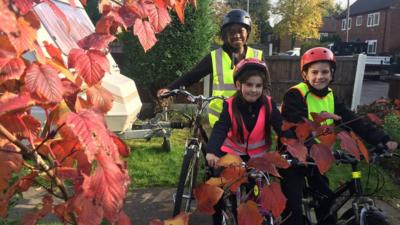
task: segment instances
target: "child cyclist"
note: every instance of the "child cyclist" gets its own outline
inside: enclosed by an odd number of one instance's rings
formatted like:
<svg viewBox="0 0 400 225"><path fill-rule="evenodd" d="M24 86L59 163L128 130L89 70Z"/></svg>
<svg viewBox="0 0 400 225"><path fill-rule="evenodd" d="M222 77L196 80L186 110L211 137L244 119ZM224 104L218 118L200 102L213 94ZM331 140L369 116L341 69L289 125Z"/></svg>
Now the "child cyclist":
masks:
<svg viewBox="0 0 400 225"><path fill-rule="evenodd" d="M329 49L321 47L316 47L305 52L301 59L301 73L303 81L288 90L284 97L282 108L282 116L290 122L296 123L301 122L305 118L312 120L310 113L313 112L319 113L324 111L329 113L336 114L339 121L328 120L328 125L340 122L340 123L355 120L347 125L364 140L371 144L377 144L381 143L387 146L391 150L395 150L399 144L391 140L382 130L376 128L370 121L363 119L354 120L358 117L339 101L332 90L329 86L333 79L336 68L336 60L334 55ZM295 166L279 171L283 178L281 181L281 187L288 200L285 211L283 213L283 218L288 217L283 225L300 225L304 224L302 217L302 206L301 208L302 193L305 183L304 177L308 176L309 185L314 189L326 196L331 196L333 192L329 189L327 177L321 175L316 166ZM323 206L316 210L317 218L325 213L328 209ZM316 141L313 140L308 143L305 143L308 148Z"/></svg>
<svg viewBox="0 0 400 225"><path fill-rule="evenodd" d="M281 129L282 122L282 118L278 109L270 97L263 94L266 81L265 77L268 71L265 63L255 58L249 58L243 60L238 63L234 71L234 81L237 92L223 103L223 109L218 121L214 125L207 147L207 152L206 159L209 166L216 168L216 164L220 157L228 153L238 155L245 161L253 157L257 157L261 156L269 150L271 143L271 126L279 136L283 136L289 138L294 138L294 134L290 131L283 132ZM214 225L221 224L222 217L219 203L216 207L216 212L213 216Z"/></svg>

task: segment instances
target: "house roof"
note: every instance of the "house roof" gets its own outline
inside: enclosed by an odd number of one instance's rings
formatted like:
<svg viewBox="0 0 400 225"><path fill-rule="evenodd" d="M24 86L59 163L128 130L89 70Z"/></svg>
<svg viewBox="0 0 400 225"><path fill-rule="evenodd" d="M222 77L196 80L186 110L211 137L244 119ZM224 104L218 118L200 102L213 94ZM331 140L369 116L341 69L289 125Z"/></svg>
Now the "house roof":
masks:
<svg viewBox="0 0 400 225"><path fill-rule="evenodd" d="M388 8L389 7L394 4L396 0L357 0L357 1L353 3L350 7L350 16L357 15L369 12L377 11ZM346 17L347 10L343 11L338 17L338 18L342 18Z"/></svg>

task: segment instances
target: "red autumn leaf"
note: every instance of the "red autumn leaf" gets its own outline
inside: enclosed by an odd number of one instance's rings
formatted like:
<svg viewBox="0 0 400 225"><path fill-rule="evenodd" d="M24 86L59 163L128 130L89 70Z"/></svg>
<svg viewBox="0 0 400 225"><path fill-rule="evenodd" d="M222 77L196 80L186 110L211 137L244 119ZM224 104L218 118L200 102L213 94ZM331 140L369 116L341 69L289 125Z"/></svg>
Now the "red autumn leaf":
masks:
<svg viewBox="0 0 400 225"><path fill-rule="evenodd" d="M208 215L211 215L215 213L214 207L218 202L222 196L224 191L221 188L207 184L200 184L199 186L195 187L193 192L194 192L195 199L197 200L197 208L199 211Z"/></svg>
<svg viewBox="0 0 400 225"><path fill-rule="evenodd" d="M329 119L338 120L342 119L341 118L341 117L337 115L332 113L324 112L318 113L312 112L310 113L314 121L319 124Z"/></svg>
<svg viewBox="0 0 400 225"><path fill-rule="evenodd" d="M32 9L34 1L32 0L13 0L13 1L15 5L19 10L19 12L23 15L24 15L30 11Z"/></svg>
<svg viewBox="0 0 400 225"><path fill-rule="evenodd" d="M47 52L54 61L61 65L65 67L65 63L63 58L62 57L62 53L60 49L56 47L52 44L47 42L48 41L43 41L44 46Z"/></svg>
<svg viewBox="0 0 400 225"><path fill-rule="evenodd" d="M101 223L103 219L104 213L104 211L101 205L101 202L97 202L92 198L87 197L82 193L80 193L73 198L69 200L69 207L70 207L76 212L77 216L77 220L78 224L93 225L97 225ZM103 185L101 186L105 186L107 185Z"/></svg>
<svg viewBox="0 0 400 225"><path fill-rule="evenodd" d="M75 156L74 152L76 152L78 148L79 150L77 139L76 141L65 139L57 141L56 141L52 143L50 147L54 155L55 159L55 160L59 166L70 167L74 166L74 156Z"/></svg>
<svg viewBox="0 0 400 225"><path fill-rule="evenodd" d="M78 44L81 48L86 50L91 49L101 50L107 48L110 42L114 41L116 37L112 35L107 35L101 34L93 33L84 38L79 41Z"/></svg>
<svg viewBox="0 0 400 225"><path fill-rule="evenodd" d="M95 32L98 34L109 35L110 33L110 29L113 24L114 20L114 18L106 16L102 16L98 22L96 24Z"/></svg>
<svg viewBox="0 0 400 225"><path fill-rule="evenodd" d="M12 177L12 173L17 172L22 168L23 162L22 154L19 153L14 145L9 144L1 148L0 153L0 158L2 161L0 164L0 193L4 193L2 192L8 187L8 183L11 179Z"/></svg>
<svg viewBox="0 0 400 225"><path fill-rule="evenodd" d="M122 211L119 213L119 217L117 223L119 225L129 225L131 224L131 220L130 220L129 216L126 215L124 211Z"/></svg>
<svg viewBox="0 0 400 225"><path fill-rule="evenodd" d="M260 215L257 204L253 200L252 202L251 200L244 203L240 204L237 210L238 215L238 224L243 225L261 225L263 221L263 217Z"/></svg>
<svg viewBox="0 0 400 225"><path fill-rule="evenodd" d="M351 130L350 134L353 139L354 141L355 139L358 148L363 155L367 163L368 162L369 164L369 152L368 150L361 139L352 131Z"/></svg>
<svg viewBox="0 0 400 225"><path fill-rule="evenodd" d="M105 73L109 71L109 63L104 53L100 51L96 50L90 50L86 51L81 49L72 49L68 56L68 68L75 68L78 73L84 80L88 85L88 86L92 86L96 84L104 77Z"/></svg>
<svg viewBox="0 0 400 225"><path fill-rule="evenodd" d="M24 192L31 188L34 183L35 183L35 179L38 175L39 174L35 171L30 173L29 174L22 177L14 184L12 188L15 188L15 191L18 192Z"/></svg>
<svg viewBox="0 0 400 225"><path fill-rule="evenodd" d="M335 159L332 153L331 148L324 144L314 144L311 149L310 155L314 160L316 163L321 174L323 174L329 170L332 165L332 163Z"/></svg>
<svg viewBox="0 0 400 225"><path fill-rule="evenodd" d="M75 104L77 97L78 93L82 90L76 84L71 81L67 79L62 79L62 83L64 90L63 97L66 103L71 110L73 110L75 106Z"/></svg>
<svg viewBox="0 0 400 225"><path fill-rule="evenodd" d="M35 63L30 65L26 72L25 79L26 85L30 92L35 94L41 98L43 98L53 103L57 103L62 100L63 90L62 84L57 71L51 67L47 65L39 64L39 65Z"/></svg>
<svg viewBox="0 0 400 225"><path fill-rule="evenodd" d="M118 213L122 209L123 205L123 199L125 198L129 182L129 177L128 173L126 169L122 169L119 165L117 165L111 157L102 152L96 156L99 165L96 169L93 175L89 177L84 174L84 181L82 185L85 196L92 198L96 201L101 203L104 211L104 216L111 222L115 222L118 218Z"/></svg>
<svg viewBox="0 0 400 225"><path fill-rule="evenodd" d="M235 192L242 183L246 183L247 182L246 169L242 167L236 166L232 167L229 167L224 169L221 174L220 176L224 179L226 180L226 185L230 185L229 189L233 192Z"/></svg>
<svg viewBox="0 0 400 225"><path fill-rule="evenodd" d="M66 203L62 203L53 207L53 211L56 216L62 221L60 222L66 223L67 221L71 221L70 216L67 209Z"/></svg>
<svg viewBox="0 0 400 225"><path fill-rule="evenodd" d="M396 99L395 98L394 103L396 106L396 108L400 110L400 99Z"/></svg>
<svg viewBox="0 0 400 225"><path fill-rule="evenodd" d="M4 0L0 1L0 21L2 21L1 24L0 31L2 31L6 33L17 33L16 19L15 15L8 7L8 6ZM17 1L16 3L16 4L18 8Z"/></svg>
<svg viewBox="0 0 400 225"><path fill-rule="evenodd" d="M226 179L221 177L212 177L206 181L206 185L207 184L214 186L222 187L223 186L227 183Z"/></svg>
<svg viewBox="0 0 400 225"><path fill-rule="evenodd" d="M28 21L26 21L23 17L19 17L17 20L17 26L19 31L20 31L18 36L10 35L9 37L10 41L18 53L18 54L22 53L26 50L30 50L34 51L35 49L35 42L37 37L36 33L36 29L33 28Z"/></svg>
<svg viewBox="0 0 400 225"><path fill-rule="evenodd" d="M357 145L355 141L346 131L343 131L339 133L338 132L337 136L341 141L341 148L348 153L353 156L358 160L360 160L359 149L358 151Z"/></svg>
<svg viewBox="0 0 400 225"><path fill-rule="evenodd" d="M296 135L298 139L302 142L303 142L310 136L312 129L309 123L301 122L303 123L298 124L296 128L295 129Z"/></svg>
<svg viewBox="0 0 400 225"><path fill-rule="evenodd" d="M378 125L382 125L383 123L381 119L376 115L372 113L367 113L367 117L373 122Z"/></svg>
<svg viewBox="0 0 400 225"><path fill-rule="evenodd" d="M262 200L261 205L262 203L262 208L271 211L273 215L275 218L279 217L285 208L287 200L282 191L281 188L280 184L275 182L272 182L269 186L265 186L263 187L261 192Z"/></svg>
<svg viewBox="0 0 400 225"><path fill-rule="evenodd" d="M83 6L87 6L87 0L80 0L80 2L81 2Z"/></svg>
<svg viewBox="0 0 400 225"><path fill-rule="evenodd" d="M103 113L107 113L112 108L113 104L113 98L112 93L100 85L98 84L88 88L86 93L88 102L94 106L94 108L98 110Z"/></svg>
<svg viewBox="0 0 400 225"><path fill-rule="evenodd" d="M223 167L236 166L240 166L243 161L242 160L239 156L231 154L226 154L218 160L217 165Z"/></svg>
<svg viewBox="0 0 400 225"><path fill-rule="evenodd" d="M16 57L16 51L14 47L11 43L7 35L3 34L4 35L0 35L0 69L5 65L12 59Z"/></svg>
<svg viewBox="0 0 400 225"><path fill-rule="evenodd" d="M142 19L144 19L148 17L148 14L146 8L148 4L153 4L153 1L149 2L150 1L140 0L135 0L137 1L130 2L124 5L130 10L130 11L136 14Z"/></svg>
<svg viewBox="0 0 400 225"><path fill-rule="evenodd" d="M6 115L0 117L1 122L0 122L7 130L18 138L20 139L37 137L41 128L41 124L37 119L30 115Z"/></svg>
<svg viewBox="0 0 400 225"><path fill-rule="evenodd" d="M6 114L6 113L10 113L28 108L36 103L35 102L35 101L31 99L31 97L26 93L20 93L20 95L17 95L9 93L4 93L0 98L0 116Z"/></svg>
<svg viewBox="0 0 400 225"><path fill-rule="evenodd" d="M109 133L115 145L117 146L119 154L123 157L128 157L131 151L130 147L122 140L116 135L115 134L110 132L111 133Z"/></svg>
<svg viewBox="0 0 400 225"><path fill-rule="evenodd" d="M169 15L166 4L163 0L156 0L155 2L155 6L149 9L149 20L153 27L156 33L160 33L171 21L171 17Z"/></svg>
<svg viewBox="0 0 400 225"><path fill-rule="evenodd" d="M144 21L139 19L137 19L134 24L133 34L138 36L139 40L139 41L144 49L145 52L149 51L148 50L154 46L157 41L156 36L155 38L155 33L151 25L148 21Z"/></svg>
<svg viewBox="0 0 400 225"><path fill-rule="evenodd" d="M281 128L283 131L286 131L293 127L297 126L296 125L295 123L287 122L289 121L284 120L282 125Z"/></svg>
<svg viewBox="0 0 400 225"><path fill-rule="evenodd" d="M61 178L64 179L74 180L78 178L79 177L79 173L77 169L72 167L56 167L56 175Z"/></svg>
<svg viewBox="0 0 400 225"><path fill-rule="evenodd" d="M26 67L24 62L22 59L18 58L14 58L14 59L9 60L6 64L2 66L2 69L0 66L0 83L1 83L7 80L16 79L20 79L21 76L24 72Z"/></svg>
<svg viewBox="0 0 400 225"><path fill-rule="evenodd" d="M78 113L69 113L66 120L66 127L77 137L83 148L88 158L89 162L92 162L97 154L101 151L106 152L111 155L117 151L116 146L113 141L109 135L105 125L104 120L102 116L92 111L88 110L83 110Z"/></svg>
<svg viewBox="0 0 400 225"><path fill-rule="evenodd" d="M266 172L275 176L280 177L280 176L276 168L276 167L283 168L288 168L289 166L287 160L283 159L281 155L277 152L270 152L268 153L267 153L261 157L251 158L248 163L249 166L257 169L261 171Z"/></svg>
<svg viewBox="0 0 400 225"><path fill-rule="evenodd" d="M120 7L118 11L118 14L122 20L124 25L123 25L125 29L133 25L137 19L140 19L140 17L130 9L131 8L125 5L121 7ZM114 17L114 20L118 20L120 19L115 19Z"/></svg>
<svg viewBox="0 0 400 225"><path fill-rule="evenodd" d="M281 142L285 145L287 146L287 150L292 156L296 158L301 162L305 162L306 160L307 155L308 151L306 147L296 139L291 139L281 138Z"/></svg>
<svg viewBox="0 0 400 225"><path fill-rule="evenodd" d="M185 19L184 12L187 1L188 0L175 0L175 3L174 8L176 12L181 23L183 24Z"/></svg>
<svg viewBox="0 0 400 225"><path fill-rule="evenodd" d="M42 208L39 210L35 210L32 212L25 214L23 218L22 217L21 225L33 225L37 224L38 221L44 217L49 213L52 211L52 205L53 201L51 196L49 195L47 195L43 197L42 202Z"/></svg>

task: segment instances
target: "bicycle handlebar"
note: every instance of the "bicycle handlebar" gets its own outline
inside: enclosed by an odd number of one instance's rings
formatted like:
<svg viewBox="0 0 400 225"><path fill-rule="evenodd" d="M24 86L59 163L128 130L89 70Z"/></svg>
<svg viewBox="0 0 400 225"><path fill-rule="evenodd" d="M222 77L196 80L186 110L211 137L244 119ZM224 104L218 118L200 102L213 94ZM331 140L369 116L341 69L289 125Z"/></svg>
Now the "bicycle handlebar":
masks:
<svg viewBox="0 0 400 225"><path fill-rule="evenodd" d="M182 95L186 96L187 100L193 103L204 102L209 102L215 99L219 99L223 100L226 98L222 96L214 96L206 97L202 95L194 95L187 91L183 89L173 89L175 90L168 91L159 96L161 97L159 98L167 98L173 96Z"/></svg>

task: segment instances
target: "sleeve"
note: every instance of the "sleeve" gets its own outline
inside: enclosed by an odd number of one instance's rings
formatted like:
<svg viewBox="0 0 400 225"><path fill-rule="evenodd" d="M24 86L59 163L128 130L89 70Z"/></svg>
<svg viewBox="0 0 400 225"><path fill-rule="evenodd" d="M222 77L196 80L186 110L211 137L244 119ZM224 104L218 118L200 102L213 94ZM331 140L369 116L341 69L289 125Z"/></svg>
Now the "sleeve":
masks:
<svg viewBox="0 0 400 225"><path fill-rule="evenodd" d="M293 138L297 138L296 137L292 130L282 131L281 127L282 127L283 120L284 120L279 111L274 101L271 102L272 107L271 120L271 124L274 130L279 137Z"/></svg>
<svg viewBox="0 0 400 225"><path fill-rule="evenodd" d="M307 118L308 110L303 98L300 92L296 89L292 89L288 90L284 97L282 107L282 115L286 120L290 122L297 123L304 120L303 119L303 118Z"/></svg>
<svg viewBox="0 0 400 225"><path fill-rule="evenodd" d="M266 89L266 94L270 96L272 91L271 82L270 71L269 73L268 65L267 67L267 73L265 79L266 77L266 84L265 91ZM263 61L265 62L264 52L263 55Z"/></svg>
<svg viewBox="0 0 400 225"><path fill-rule="evenodd" d="M220 149L223 144L231 126L231 121L228 110L228 103L225 101L223 104L223 109L220 115L219 120L215 123L210 136L207 146L207 153L212 153L219 157L223 156L226 153L223 153Z"/></svg>
<svg viewBox="0 0 400 225"><path fill-rule="evenodd" d="M182 86L188 87L192 85L209 74L212 74L212 64L211 53L210 53L203 58L193 69L177 79L167 86L167 88L171 90L174 89L179 88Z"/></svg>
<svg viewBox="0 0 400 225"><path fill-rule="evenodd" d="M351 122L346 125L348 130L352 130L364 140L370 144L374 145L380 143L385 143L390 140L389 136L382 130L377 127L369 120L367 118L358 116L353 112L346 107L343 102L339 102L335 95L335 114L336 114L342 117L342 121L335 121L341 123Z"/></svg>

